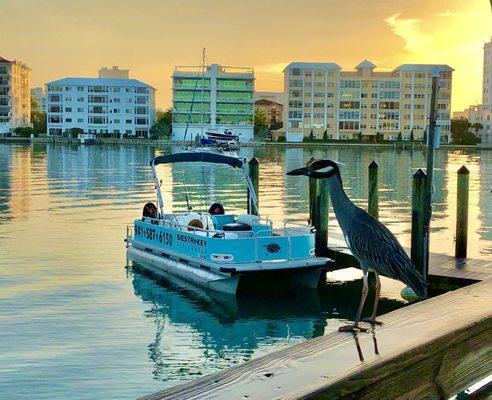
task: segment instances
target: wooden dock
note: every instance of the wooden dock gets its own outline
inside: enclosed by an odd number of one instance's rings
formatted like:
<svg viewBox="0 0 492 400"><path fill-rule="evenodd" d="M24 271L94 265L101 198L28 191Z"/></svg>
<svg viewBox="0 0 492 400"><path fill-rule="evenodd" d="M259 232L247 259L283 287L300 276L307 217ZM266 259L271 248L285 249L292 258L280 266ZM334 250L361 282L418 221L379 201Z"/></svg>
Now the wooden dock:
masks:
<svg viewBox="0 0 492 400"><path fill-rule="evenodd" d="M477 282L492 278L492 260L487 260L468 258L456 258L452 256L443 254L431 253L429 261L429 279L432 287L453 290L461 287L466 284ZM359 264L346 245L341 235L329 232L328 247L323 255L327 256L333 259L336 263L331 264L330 268L335 270L350 267L359 268ZM410 249L405 249L409 255Z"/></svg>
<svg viewBox="0 0 492 400"><path fill-rule="evenodd" d="M144 397L141 400L242 399L382 399L446 399L492 374L492 280L489 279L389 313L380 317L385 324L369 333L352 334L335 332L304 342L188 383Z"/></svg>

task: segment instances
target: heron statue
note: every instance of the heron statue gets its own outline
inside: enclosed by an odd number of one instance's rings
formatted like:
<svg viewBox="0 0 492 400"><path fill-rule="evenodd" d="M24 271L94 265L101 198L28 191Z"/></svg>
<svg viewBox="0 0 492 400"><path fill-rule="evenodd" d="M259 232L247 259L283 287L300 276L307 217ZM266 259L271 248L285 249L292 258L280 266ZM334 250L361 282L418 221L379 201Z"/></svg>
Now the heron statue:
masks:
<svg viewBox="0 0 492 400"><path fill-rule="evenodd" d="M380 275L399 280L407 285L419 296L425 297L427 293L426 283L422 277L416 270L408 256L396 238L382 223L354 204L347 196L343 188L339 167L337 163L331 160L318 160L306 167L290 171L286 175L305 175L311 178L328 180L328 187L335 214L348 247L359 262L363 273L363 286L362 293L354 324L339 327L339 331L345 332L368 331L359 326L362 311L368 292L368 271L374 271L376 282L375 300L371 317L363 320L374 325L381 325L382 323L376 320L377 310L381 286Z"/></svg>

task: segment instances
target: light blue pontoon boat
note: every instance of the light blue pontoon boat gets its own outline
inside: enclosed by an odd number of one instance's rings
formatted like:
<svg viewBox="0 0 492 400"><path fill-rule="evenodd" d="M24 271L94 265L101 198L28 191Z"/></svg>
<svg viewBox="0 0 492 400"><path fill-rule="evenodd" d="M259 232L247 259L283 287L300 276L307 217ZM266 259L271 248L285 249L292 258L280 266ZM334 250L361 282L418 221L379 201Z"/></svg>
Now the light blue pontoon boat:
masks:
<svg viewBox="0 0 492 400"><path fill-rule="evenodd" d="M314 245L315 241L313 228L309 225L301 226L285 223L281 229L274 229L271 221L252 214L235 215L225 214L223 206L218 203L212 204L208 213L199 213L191 210L179 213L164 213L164 206L156 166L160 164L190 162L201 162L223 164L242 170L248 187L250 203L258 210L257 197L249 175L245 159L207 152L187 152L156 157L150 163L156 188L157 206L150 202L145 205L142 218L135 220L134 225L127 228L127 255L129 260L135 261L153 273L166 276L170 274L210 289L235 295L241 281L253 276L255 280L259 275L268 275L270 284L275 285L277 281L272 275L284 278L290 283L316 288L322 271L329 259L315 256Z"/></svg>

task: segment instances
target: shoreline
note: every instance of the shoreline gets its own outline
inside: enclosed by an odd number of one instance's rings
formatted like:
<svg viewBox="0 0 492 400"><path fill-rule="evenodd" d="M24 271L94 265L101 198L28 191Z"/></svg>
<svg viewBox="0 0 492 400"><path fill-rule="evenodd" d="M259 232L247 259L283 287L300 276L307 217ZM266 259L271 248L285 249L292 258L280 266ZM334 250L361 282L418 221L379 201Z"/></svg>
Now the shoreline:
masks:
<svg viewBox="0 0 492 400"><path fill-rule="evenodd" d="M315 143L297 142L250 142L248 143L242 143L241 146L246 147L266 147L270 146L279 147L338 147L345 146L357 148L386 148L402 150L420 150L424 147L419 143L398 142L392 143L364 143L342 142ZM179 145L183 142L168 140L142 139L124 139L98 138L92 145L115 145L138 146L152 146ZM29 138L11 137L0 137L0 143L31 143L35 144L48 143L69 144L80 145L79 139L71 138L57 138L44 136L42 137ZM458 145L449 144L441 145L438 150L492 150L492 145L477 146L475 145Z"/></svg>

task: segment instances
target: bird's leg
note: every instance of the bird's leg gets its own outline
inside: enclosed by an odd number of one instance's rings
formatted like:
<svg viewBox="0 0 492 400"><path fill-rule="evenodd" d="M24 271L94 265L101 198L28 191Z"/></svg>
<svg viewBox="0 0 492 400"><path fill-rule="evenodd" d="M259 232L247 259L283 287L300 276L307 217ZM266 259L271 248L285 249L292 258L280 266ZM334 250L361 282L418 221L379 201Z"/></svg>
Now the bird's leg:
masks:
<svg viewBox="0 0 492 400"><path fill-rule="evenodd" d="M367 318L362 321L367 322L368 322L375 325L383 325L383 323L379 321L376 320L377 308L379 300L381 288L381 283L379 274L375 271L374 271L376 282L375 289L376 289L374 305L372 314L370 318Z"/></svg>
<svg viewBox="0 0 492 400"><path fill-rule="evenodd" d="M348 325L340 327L339 330L341 332L355 332L360 331L367 332L369 329L359 327L360 318L363 308L368 292L368 273L369 272L365 271L363 277L363 285L361 298L356 316L355 321L353 325Z"/></svg>

